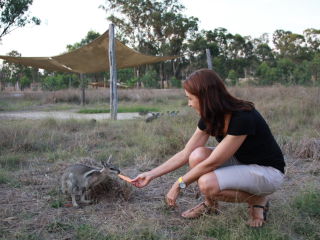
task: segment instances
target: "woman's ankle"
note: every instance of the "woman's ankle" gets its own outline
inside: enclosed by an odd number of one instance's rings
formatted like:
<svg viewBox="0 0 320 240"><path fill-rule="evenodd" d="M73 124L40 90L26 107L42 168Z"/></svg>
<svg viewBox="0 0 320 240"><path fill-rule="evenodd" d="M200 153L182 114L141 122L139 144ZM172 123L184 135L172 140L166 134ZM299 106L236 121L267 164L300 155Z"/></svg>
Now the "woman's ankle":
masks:
<svg viewBox="0 0 320 240"><path fill-rule="evenodd" d="M251 198L247 201L247 202L249 206L258 205L264 206L268 201L267 197L265 196L255 196Z"/></svg>

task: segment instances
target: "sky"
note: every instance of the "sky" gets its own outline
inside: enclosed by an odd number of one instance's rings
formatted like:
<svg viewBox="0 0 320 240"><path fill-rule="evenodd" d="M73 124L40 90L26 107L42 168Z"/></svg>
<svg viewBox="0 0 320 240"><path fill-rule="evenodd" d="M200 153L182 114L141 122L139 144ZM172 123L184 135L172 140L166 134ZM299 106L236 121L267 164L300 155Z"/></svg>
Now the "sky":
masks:
<svg viewBox="0 0 320 240"><path fill-rule="evenodd" d="M259 37L264 33L272 34L275 30L280 29L300 34L307 28L313 28L320 29L320 0L206 0L179 0L186 8L184 15L197 17L199 20L200 29L213 30L219 27L223 27L233 34L239 33L243 36ZM85 37L88 31L92 30L101 33L105 32L108 28L110 23L106 19L107 16L104 10L98 8L98 6L104 3L104 0L34 0L32 6L30 7L31 15L40 18L42 22L40 26L27 26L23 28L19 28L4 36L0 45L0 55L7 55L10 51L15 50L22 54L23 57L34 57L53 56L61 54L66 51L66 45L78 42Z"/></svg>

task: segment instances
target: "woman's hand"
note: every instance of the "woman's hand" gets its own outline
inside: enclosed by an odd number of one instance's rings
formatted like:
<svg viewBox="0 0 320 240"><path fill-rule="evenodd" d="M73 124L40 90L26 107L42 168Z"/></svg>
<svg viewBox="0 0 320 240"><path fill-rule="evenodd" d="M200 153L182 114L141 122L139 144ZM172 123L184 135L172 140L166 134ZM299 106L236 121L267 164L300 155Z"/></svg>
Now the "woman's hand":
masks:
<svg viewBox="0 0 320 240"><path fill-rule="evenodd" d="M175 182L172 186L168 193L167 192L166 198L166 202L168 205L173 207L176 206L176 199L177 199L180 192L179 183L177 182Z"/></svg>
<svg viewBox="0 0 320 240"><path fill-rule="evenodd" d="M140 174L130 182L136 187L141 188L147 186L151 181L152 179L153 181L154 177L150 172L145 172Z"/></svg>

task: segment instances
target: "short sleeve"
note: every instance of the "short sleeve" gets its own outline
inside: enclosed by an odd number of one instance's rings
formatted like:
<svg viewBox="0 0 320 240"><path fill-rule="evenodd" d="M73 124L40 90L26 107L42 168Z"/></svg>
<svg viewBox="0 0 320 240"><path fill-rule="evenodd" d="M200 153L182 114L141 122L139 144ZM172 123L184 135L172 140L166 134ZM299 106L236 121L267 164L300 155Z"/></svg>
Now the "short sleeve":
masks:
<svg viewBox="0 0 320 240"><path fill-rule="evenodd" d="M201 118L198 122L198 128L203 131L206 129L206 125L203 119Z"/></svg>
<svg viewBox="0 0 320 240"><path fill-rule="evenodd" d="M256 132L256 123L255 119L254 110L252 111L245 111L233 112L232 115L228 128L227 134L239 136L240 135L254 135Z"/></svg>

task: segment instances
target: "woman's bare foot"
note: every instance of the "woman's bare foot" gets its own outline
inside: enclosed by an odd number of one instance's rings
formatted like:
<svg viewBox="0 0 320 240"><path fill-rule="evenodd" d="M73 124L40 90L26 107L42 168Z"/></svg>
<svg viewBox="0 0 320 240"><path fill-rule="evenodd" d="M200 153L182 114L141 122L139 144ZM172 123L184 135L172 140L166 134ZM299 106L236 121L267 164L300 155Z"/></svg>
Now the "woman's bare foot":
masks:
<svg viewBox="0 0 320 240"><path fill-rule="evenodd" d="M262 201L253 204L249 204L249 219L247 223L250 227L262 227L266 220L266 215L269 209L269 201L268 203L267 199L263 198Z"/></svg>
<svg viewBox="0 0 320 240"><path fill-rule="evenodd" d="M182 213L181 217L188 219L192 219L197 218L205 214L210 214L212 213L219 214L218 206L218 202L214 202L214 205L208 206L209 205L205 202L202 202L194 207Z"/></svg>

